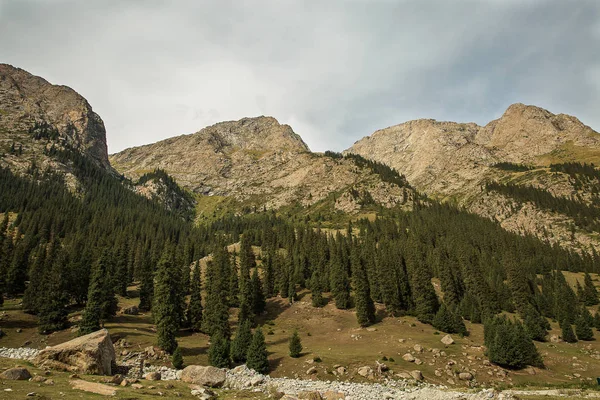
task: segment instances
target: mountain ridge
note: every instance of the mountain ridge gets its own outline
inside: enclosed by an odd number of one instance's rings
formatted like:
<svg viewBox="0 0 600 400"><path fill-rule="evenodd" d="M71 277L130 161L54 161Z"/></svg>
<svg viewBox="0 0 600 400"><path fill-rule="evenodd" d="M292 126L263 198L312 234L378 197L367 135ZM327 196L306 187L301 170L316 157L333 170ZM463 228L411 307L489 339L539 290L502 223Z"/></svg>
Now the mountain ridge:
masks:
<svg viewBox="0 0 600 400"><path fill-rule="evenodd" d="M588 205L597 201L592 182L583 190L575 185L574 178L564 173L551 170L550 165L568 162L592 163L600 161L600 134L574 117L564 114L554 114L540 107L515 103L507 108L501 117L481 126L473 123L440 122L433 120L416 120L382 129L356 142L345 153L358 154L368 159L387 164L406 176L409 182L419 190L440 200L453 202L473 212L496 220L509 230L536 235L557 242L569 242L572 220L551 210L523 207L524 203L500 194L482 190L486 183L496 181L522 186L530 186L549 191L555 196L563 198L581 197L583 202ZM600 244L592 231L575 240L574 247L585 248L591 245L598 250ZM503 163L528 166L525 171L509 171L494 167ZM558 232L554 238L547 237L545 230L554 223L552 230Z"/></svg>

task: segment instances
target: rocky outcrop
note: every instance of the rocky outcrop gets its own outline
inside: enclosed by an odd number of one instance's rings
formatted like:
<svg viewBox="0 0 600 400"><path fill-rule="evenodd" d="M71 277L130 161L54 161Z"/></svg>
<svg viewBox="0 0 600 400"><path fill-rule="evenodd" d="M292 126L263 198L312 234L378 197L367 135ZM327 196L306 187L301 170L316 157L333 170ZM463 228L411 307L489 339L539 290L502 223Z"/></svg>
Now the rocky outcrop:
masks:
<svg viewBox="0 0 600 400"><path fill-rule="evenodd" d="M406 176L409 182L418 189L437 199L453 202L475 213L498 220L505 228L515 232L533 234L545 240L547 230L541 229L532 212L528 217L519 212L519 207L508 206L499 208L497 198L483 201L482 185L489 181L511 182L520 185L529 185L546 190L556 196L568 198L577 197L589 203L600 200L592 195L592 191L577 185L568 175L551 171L547 168L550 163L600 161L600 135L574 117L562 114L556 115L538 107L515 103L499 118L482 127L472 123L441 122L427 119L408 122L380 130L358 141L345 152L357 154L372 160L387 164ZM600 241L585 234L580 240L569 241L568 247L587 249L591 246L600 249ZM535 170L527 172L512 172L493 167L500 162L533 166ZM516 218L520 219L518 223L503 221ZM556 231L557 242L563 233Z"/></svg>
<svg viewBox="0 0 600 400"><path fill-rule="evenodd" d="M102 120L83 97L69 87L52 84L40 77L35 76L19 68L6 64L0 64L0 152L4 153L13 143L21 150L19 155L8 154L0 159L0 163L12 166L18 165L18 158L30 161L33 152L40 158L44 148L53 145L59 147L64 144L78 151L105 169L110 169L108 158L105 127Z"/></svg>
<svg viewBox="0 0 600 400"><path fill-rule="evenodd" d="M34 358L33 363L41 368L45 368L61 370L85 374L111 375L112 370L112 366L115 362L115 353L113 345L107 330L103 329L101 330L43 350Z"/></svg>

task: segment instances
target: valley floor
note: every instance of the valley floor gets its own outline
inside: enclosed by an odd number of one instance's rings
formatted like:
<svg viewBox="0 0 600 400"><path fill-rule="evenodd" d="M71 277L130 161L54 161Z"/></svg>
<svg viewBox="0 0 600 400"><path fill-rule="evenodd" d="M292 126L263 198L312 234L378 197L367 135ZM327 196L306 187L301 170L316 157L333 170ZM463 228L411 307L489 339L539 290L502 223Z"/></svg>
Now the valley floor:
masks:
<svg viewBox="0 0 600 400"><path fill-rule="evenodd" d="M509 371L489 363L483 352L483 325L466 322L470 335L466 337L453 336L455 343L447 346L441 342L443 334L411 317L385 317L383 309L378 308L379 322L370 328L359 328L353 311L339 310L331 303L320 309L311 307L310 293L302 292L298 301L291 305L284 299L278 297L268 300L267 312L258 319L265 334L271 369L270 377L374 384L401 380L401 375L419 370L427 385L445 386L451 391L478 392L485 388L494 388L501 391L513 388L527 389L527 392L517 392L519 398L550 398L585 390L585 396L600 396L596 378L600 376L600 334L595 330L595 341L571 344L553 340L536 344L544 359L546 369L530 368L519 371ZM40 335L37 330L35 317L22 312L18 300L7 300L0 315L0 325L6 336L0 339L0 347L19 347L42 348L69 340L77 336L74 328L48 335ZM150 314L128 315L120 313L106 323L120 360L135 352L143 352L155 344L155 331ZM20 398L32 391L52 398L59 392L69 391L68 375L53 372L55 387L22 382L3 381L2 389L12 388L14 392L0 393L0 398ZM207 365L208 336L183 330L178 338L185 364ZM166 382L143 382L146 389L132 392L131 388L120 389L119 398L145 398L144 392L154 398ZM294 359L288 356L288 340L295 328L299 331L304 348L301 358ZM136 288L131 286L128 298L119 298L119 305L122 310L138 303ZM228 391L226 398L242 398L263 399L265 395L258 393ZM181 391L183 398L189 394L189 388L181 383L168 381L176 386L170 392ZM158 357L148 361L154 365L171 367L169 359ZM1 369L13 366L20 361L0 358ZM553 323L549 338L558 338L561 333L557 323ZM377 374L377 362L386 364L390 371L383 374ZM362 367L370 367L374 372L363 377L358 371ZM80 318L80 310L73 310L69 318L74 322ZM460 380L460 372L473 374L473 380ZM402 358L408 353L412 354L413 362ZM541 388L551 390L539 392L528 390ZM409 388L419 384L409 380ZM88 377L102 381L103 377ZM232 325L236 314L232 313ZM153 385L157 389L147 389Z"/></svg>

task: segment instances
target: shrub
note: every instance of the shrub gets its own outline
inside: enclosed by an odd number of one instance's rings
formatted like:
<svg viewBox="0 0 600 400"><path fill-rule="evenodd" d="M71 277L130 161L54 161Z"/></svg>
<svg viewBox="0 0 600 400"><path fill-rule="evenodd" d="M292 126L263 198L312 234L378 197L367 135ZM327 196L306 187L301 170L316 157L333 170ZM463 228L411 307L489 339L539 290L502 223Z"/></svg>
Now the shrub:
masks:
<svg viewBox="0 0 600 400"><path fill-rule="evenodd" d="M172 358L172 364L175 369L182 369L184 364L184 359L183 361L182 353L180 347L177 347L173 353Z"/></svg>

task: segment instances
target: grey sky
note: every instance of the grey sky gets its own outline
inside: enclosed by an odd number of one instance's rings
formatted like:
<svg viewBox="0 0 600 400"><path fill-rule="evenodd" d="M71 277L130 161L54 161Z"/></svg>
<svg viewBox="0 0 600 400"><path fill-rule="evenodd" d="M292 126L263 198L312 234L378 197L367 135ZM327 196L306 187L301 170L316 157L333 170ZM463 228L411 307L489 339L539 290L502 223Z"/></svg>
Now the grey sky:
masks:
<svg viewBox="0 0 600 400"><path fill-rule="evenodd" d="M596 130L600 130L600 0L478 0L397 1L387 0L252 0L181 1L65 0L0 0L0 61L21 67L54 83L69 85L87 98L106 124L110 152L197 130L216 122L266 114L290 125L316 151L345 149L358 139L380 128L418 118L484 123L499 116L513 102L539 105L553 112L573 114Z"/></svg>

